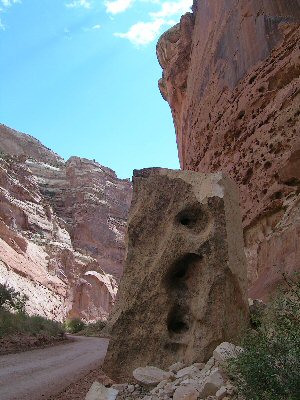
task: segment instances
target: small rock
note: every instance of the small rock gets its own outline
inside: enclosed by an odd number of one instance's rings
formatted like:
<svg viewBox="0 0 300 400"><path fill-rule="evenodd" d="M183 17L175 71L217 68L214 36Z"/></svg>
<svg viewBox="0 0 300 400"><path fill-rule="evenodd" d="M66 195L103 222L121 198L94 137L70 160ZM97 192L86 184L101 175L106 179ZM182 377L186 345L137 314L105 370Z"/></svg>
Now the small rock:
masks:
<svg viewBox="0 0 300 400"><path fill-rule="evenodd" d="M165 387L169 382L168 380L164 380L160 382L157 386L157 388L159 388L160 389Z"/></svg>
<svg viewBox="0 0 300 400"><path fill-rule="evenodd" d="M218 400L223 400L227 393L227 390L225 386L223 386L216 392L216 396Z"/></svg>
<svg viewBox="0 0 300 400"><path fill-rule="evenodd" d="M199 368L195 367L197 366L191 365L193 366L186 367L180 370L176 373L176 377L177 379L180 378L187 376L188 377L192 377L200 372Z"/></svg>
<svg viewBox="0 0 300 400"><path fill-rule="evenodd" d="M129 393L133 393L135 389L134 385L128 385L127 389Z"/></svg>
<svg viewBox="0 0 300 400"><path fill-rule="evenodd" d="M243 350L242 348L234 345L234 344L227 342L223 342L215 349L213 353L213 357L219 362L222 363L231 358L236 358Z"/></svg>
<svg viewBox="0 0 300 400"><path fill-rule="evenodd" d="M225 384L223 377L219 368L215 368L205 379L199 391L200 392L200 396L205 398L211 395L214 396L219 389Z"/></svg>
<svg viewBox="0 0 300 400"><path fill-rule="evenodd" d="M226 388L227 392L228 395L232 395L236 392L236 388L231 384L229 383L230 384L226 384Z"/></svg>
<svg viewBox="0 0 300 400"><path fill-rule="evenodd" d="M145 385L155 385L162 381L163 380L170 378L170 377L172 373L168 372L167 372L156 367L150 366L146 366L148 367L142 367L138 368L133 371L133 375L135 379Z"/></svg>
<svg viewBox="0 0 300 400"><path fill-rule="evenodd" d="M95 381L92 385L85 398L85 400L115 400L118 394L118 390L111 388L107 388L103 385L97 381Z"/></svg>
<svg viewBox="0 0 300 400"><path fill-rule="evenodd" d="M172 396L176 388L173 384L169 383L164 387L164 393L169 396Z"/></svg>
<svg viewBox="0 0 300 400"><path fill-rule="evenodd" d="M205 371L208 371L215 366L215 362L216 362L214 358L215 357L211 357L207 362L205 365L206 366L202 369Z"/></svg>
<svg viewBox="0 0 300 400"><path fill-rule="evenodd" d="M194 363L193 366L194 366L200 370L202 370L205 366L205 364L203 363Z"/></svg>
<svg viewBox="0 0 300 400"><path fill-rule="evenodd" d="M188 385L186 386L181 386L176 389L173 396L173 400L197 400L199 394L198 392L193 385Z"/></svg>
<svg viewBox="0 0 300 400"><path fill-rule="evenodd" d="M167 369L170 371L174 373L175 373L184 368L184 364L182 362L178 362L173 364Z"/></svg>
<svg viewBox="0 0 300 400"><path fill-rule="evenodd" d="M114 384L110 387L117 390L120 392L122 392L127 389L128 384L124 383L125 384Z"/></svg>

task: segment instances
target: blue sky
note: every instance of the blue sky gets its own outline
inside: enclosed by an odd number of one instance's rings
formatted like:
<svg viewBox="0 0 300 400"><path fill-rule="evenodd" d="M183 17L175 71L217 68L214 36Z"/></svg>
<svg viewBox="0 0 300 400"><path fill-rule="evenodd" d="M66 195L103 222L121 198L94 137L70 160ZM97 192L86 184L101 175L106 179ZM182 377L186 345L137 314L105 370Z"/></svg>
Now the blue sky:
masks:
<svg viewBox="0 0 300 400"><path fill-rule="evenodd" d="M161 69L156 59L155 48L158 36L179 20L181 14L189 10L191 0L162 1L158 0L0 0L0 122L20 131L31 134L65 158L75 155L92 159L115 170L120 178L131 177L133 169L154 166L179 168L174 129L169 106L162 98L157 87L157 82L161 75Z"/></svg>

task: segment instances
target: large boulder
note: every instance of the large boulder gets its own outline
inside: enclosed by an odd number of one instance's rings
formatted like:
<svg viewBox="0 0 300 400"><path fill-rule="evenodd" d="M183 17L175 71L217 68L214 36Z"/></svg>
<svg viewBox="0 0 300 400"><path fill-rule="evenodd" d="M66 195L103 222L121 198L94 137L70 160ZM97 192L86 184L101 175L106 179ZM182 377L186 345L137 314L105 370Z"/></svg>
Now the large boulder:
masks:
<svg viewBox="0 0 300 400"><path fill-rule="evenodd" d="M218 344L226 341L237 342L248 320L246 269L238 196L233 182L220 173L216 174L209 174L153 168L134 172L133 182L134 192L129 218L126 263L116 307L108 324L110 330L111 340L103 369L117 381L132 379L132 371L137 367L149 365L164 368L175 362L181 361L186 364L207 361Z"/></svg>

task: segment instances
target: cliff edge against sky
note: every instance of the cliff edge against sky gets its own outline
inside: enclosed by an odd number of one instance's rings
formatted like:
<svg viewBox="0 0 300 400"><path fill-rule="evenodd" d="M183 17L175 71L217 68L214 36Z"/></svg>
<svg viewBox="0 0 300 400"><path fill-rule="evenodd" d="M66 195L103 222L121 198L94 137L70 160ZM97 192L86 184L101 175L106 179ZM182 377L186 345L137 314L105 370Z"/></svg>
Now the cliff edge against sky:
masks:
<svg viewBox="0 0 300 400"><path fill-rule="evenodd" d="M163 98L169 102L175 125L180 162L183 169L205 172L222 171L229 174L238 184L240 191L249 280L251 284L250 295L255 298L267 296L282 278L282 273L291 273L300 269L300 199L299 195L300 181L300 49L300 0L223 0L201 1L194 1L193 12L183 16L180 23L162 35L157 46L157 56L164 72L159 84Z"/></svg>

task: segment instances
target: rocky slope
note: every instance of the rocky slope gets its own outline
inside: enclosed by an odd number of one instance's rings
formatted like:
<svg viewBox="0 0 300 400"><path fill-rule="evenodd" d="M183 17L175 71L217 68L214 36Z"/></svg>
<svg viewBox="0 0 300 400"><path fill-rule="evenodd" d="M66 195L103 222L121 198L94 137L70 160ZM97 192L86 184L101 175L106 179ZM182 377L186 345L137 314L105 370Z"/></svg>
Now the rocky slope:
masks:
<svg viewBox="0 0 300 400"><path fill-rule="evenodd" d="M300 1L270 0L266 1L252 0L214 0L207 2L195 0L192 12L183 16L180 23L162 35L157 46L157 55L163 70L163 78L158 82L162 95L170 104L176 130L179 155L182 168L204 172L225 171L238 183L240 190L249 280L251 284L250 293L252 297L265 297L272 292L282 278L282 273L290 273L300 268L300 113Z"/></svg>
<svg viewBox="0 0 300 400"><path fill-rule="evenodd" d="M117 281L121 275L124 252L124 236L127 214L131 198L131 183L127 180L119 180L113 171L93 161L73 157L66 162L35 139L29 136L0 125L0 150L2 155L0 159L0 283L6 282L29 296L28 311L60 320L68 316L78 316L88 321L106 318L113 305L117 290Z"/></svg>

